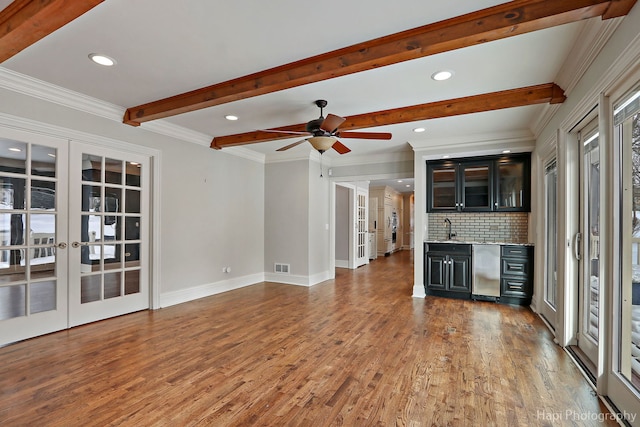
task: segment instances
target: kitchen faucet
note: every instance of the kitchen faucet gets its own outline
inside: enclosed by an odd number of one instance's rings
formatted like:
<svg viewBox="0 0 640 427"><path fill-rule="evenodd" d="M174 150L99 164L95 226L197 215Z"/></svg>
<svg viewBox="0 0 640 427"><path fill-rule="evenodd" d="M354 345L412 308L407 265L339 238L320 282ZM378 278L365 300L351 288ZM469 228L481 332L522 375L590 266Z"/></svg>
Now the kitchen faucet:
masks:
<svg viewBox="0 0 640 427"><path fill-rule="evenodd" d="M445 218L444 221L444 222L448 224L448 240L452 240L452 238L456 236L456 233L453 233L452 230L452 224L449 218Z"/></svg>

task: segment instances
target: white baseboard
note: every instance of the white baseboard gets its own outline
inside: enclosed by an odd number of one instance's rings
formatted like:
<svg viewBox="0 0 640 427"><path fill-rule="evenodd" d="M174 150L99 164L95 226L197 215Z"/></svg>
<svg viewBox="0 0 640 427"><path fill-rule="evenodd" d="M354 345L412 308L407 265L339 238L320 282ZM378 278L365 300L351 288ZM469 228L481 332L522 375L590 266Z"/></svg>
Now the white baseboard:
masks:
<svg viewBox="0 0 640 427"><path fill-rule="evenodd" d="M193 287L181 290L164 293L160 295L160 308L167 307L198 299L256 284L267 281L285 284L309 287L327 280L333 279L336 276L329 271L325 271L311 276L306 276L272 273L260 273Z"/></svg>
<svg viewBox="0 0 640 427"><path fill-rule="evenodd" d="M265 281L287 284L301 286L309 287L314 285L331 279L335 277L335 273L332 275L330 271L326 271L310 276L270 273L265 273Z"/></svg>
<svg viewBox="0 0 640 427"><path fill-rule="evenodd" d="M413 289L413 293L412 297L415 298L425 298L426 296L424 285L420 284L421 285L414 285Z"/></svg>
<svg viewBox="0 0 640 427"><path fill-rule="evenodd" d="M349 268L349 261L347 260L338 260L336 259L335 263L335 267L342 268Z"/></svg>
<svg viewBox="0 0 640 427"><path fill-rule="evenodd" d="M265 273L257 273L259 274L250 275L221 281L209 284L201 285L186 289L164 293L160 295L160 307L167 307L209 296L259 283L265 281Z"/></svg>

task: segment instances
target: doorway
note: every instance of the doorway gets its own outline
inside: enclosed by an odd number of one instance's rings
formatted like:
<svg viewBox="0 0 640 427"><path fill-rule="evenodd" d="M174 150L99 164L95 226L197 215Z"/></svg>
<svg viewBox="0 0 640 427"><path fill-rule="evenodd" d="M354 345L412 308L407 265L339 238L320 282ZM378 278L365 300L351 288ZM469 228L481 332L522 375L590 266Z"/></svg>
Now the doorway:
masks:
<svg viewBox="0 0 640 427"><path fill-rule="evenodd" d="M334 240L335 252L335 267L354 269L369 263L369 207L368 186L360 183L340 183L335 185L335 196L334 200L335 212L335 236Z"/></svg>

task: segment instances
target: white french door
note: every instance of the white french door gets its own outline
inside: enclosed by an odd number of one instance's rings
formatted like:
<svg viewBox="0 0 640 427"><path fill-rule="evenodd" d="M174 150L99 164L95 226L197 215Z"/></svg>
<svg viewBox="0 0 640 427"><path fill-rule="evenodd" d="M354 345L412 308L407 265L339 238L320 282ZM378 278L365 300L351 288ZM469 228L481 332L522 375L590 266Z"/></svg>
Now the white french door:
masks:
<svg viewBox="0 0 640 427"><path fill-rule="evenodd" d="M577 338L578 346L594 365L598 367L598 356L600 317L601 310L600 301L602 283L600 269L600 155L599 134L597 128L597 121L593 121L582 130L579 137L581 162L580 167L581 182L580 203L580 231L576 238L575 247L579 265L579 276L578 333Z"/></svg>
<svg viewBox="0 0 640 427"><path fill-rule="evenodd" d="M69 256L69 322L72 326L149 308L149 248L146 243L149 239L149 157L75 143L70 147L70 164L72 188L69 203L69 239L70 243Z"/></svg>
<svg viewBox="0 0 640 427"><path fill-rule="evenodd" d="M67 165L67 141L38 135L24 135L17 131L7 130L0 139L0 345L67 328L67 259L68 251L66 246L67 228L67 181L65 176Z"/></svg>
<svg viewBox="0 0 640 427"><path fill-rule="evenodd" d="M149 308L149 239L150 222L149 217L150 161L149 157L3 128L0 140L0 345L6 344L82 324Z"/></svg>
<svg viewBox="0 0 640 427"><path fill-rule="evenodd" d="M635 426L640 426L640 419L638 411L640 407L640 85L630 92L624 95L614 107L613 118L614 167L619 171L614 193L614 228L612 249L614 262L613 267L613 302L612 306L613 332L611 343L611 364L608 377L608 396L619 409L629 424Z"/></svg>
<svg viewBox="0 0 640 427"><path fill-rule="evenodd" d="M368 249L368 231L367 227L368 223L368 191L358 188L356 194L356 267L364 265L369 262Z"/></svg>

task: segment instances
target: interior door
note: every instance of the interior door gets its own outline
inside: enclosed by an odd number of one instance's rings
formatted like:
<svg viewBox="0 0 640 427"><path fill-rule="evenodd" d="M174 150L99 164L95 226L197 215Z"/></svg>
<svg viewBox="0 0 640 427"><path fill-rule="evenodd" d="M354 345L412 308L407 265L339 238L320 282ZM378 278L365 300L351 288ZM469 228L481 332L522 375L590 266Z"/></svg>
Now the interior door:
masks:
<svg viewBox="0 0 640 427"><path fill-rule="evenodd" d="M69 233L70 246L69 253L69 321L72 326L149 308L149 279L148 275L149 257L149 202L150 162L147 157L73 142L70 148L70 168L72 175L69 218L71 226Z"/></svg>
<svg viewBox="0 0 640 427"><path fill-rule="evenodd" d="M600 158L599 135L597 131L597 122L591 122L579 135L581 156L580 172L581 176L580 213L580 232L577 237L576 248L578 249L577 256L579 260L579 300L578 311L579 315L578 324L579 328L577 338L578 346L594 365L598 367L598 350L599 340L601 283L600 276L600 243L599 239L600 221Z"/></svg>
<svg viewBox="0 0 640 427"><path fill-rule="evenodd" d="M65 243L67 234L67 182L65 172L67 168L67 141L35 135L16 135L16 139L0 138L0 345L67 328L67 258L68 250Z"/></svg>
<svg viewBox="0 0 640 427"><path fill-rule="evenodd" d="M368 221L368 191L358 188L356 196L356 267L364 265L369 262L368 249L368 231L367 227Z"/></svg>

